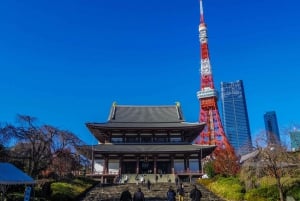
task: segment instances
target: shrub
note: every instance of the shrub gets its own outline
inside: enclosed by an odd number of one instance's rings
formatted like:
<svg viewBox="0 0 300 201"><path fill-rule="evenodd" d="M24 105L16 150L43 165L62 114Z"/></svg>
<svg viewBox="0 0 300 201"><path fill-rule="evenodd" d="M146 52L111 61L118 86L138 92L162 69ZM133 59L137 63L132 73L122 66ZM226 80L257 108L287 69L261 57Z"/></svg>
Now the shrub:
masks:
<svg viewBox="0 0 300 201"><path fill-rule="evenodd" d="M203 185L204 186L209 187L209 185L215 180L211 179L198 179L197 183L198 181L198 183Z"/></svg>
<svg viewBox="0 0 300 201"><path fill-rule="evenodd" d="M286 195L292 196L292 197L296 199L294 200L300 200L300 180L296 181L289 186L288 185Z"/></svg>
<svg viewBox="0 0 300 201"><path fill-rule="evenodd" d="M279 200L279 196L278 191L276 185L272 185L272 186L265 187L261 187L254 189L253 189L249 191L245 194L245 199L248 200L266 201L270 201Z"/></svg>
<svg viewBox="0 0 300 201"><path fill-rule="evenodd" d="M213 178L215 176L215 172L214 168L213 163L214 162L210 161L208 162L204 165L204 169L207 174L209 178Z"/></svg>
<svg viewBox="0 0 300 201"><path fill-rule="evenodd" d="M51 196L51 200L56 201L60 200L69 201L74 200L83 192L87 189L91 187L95 182L95 181L87 179L82 179L78 178L71 181L63 182L56 182L51 184L52 195Z"/></svg>
<svg viewBox="0 0 300 201"><path fill-rule="evenodd" d="M52 191L51 200L70 200L75 197L75 193L76 193L74 189L71 184L60 182L55 182L57 183L52 183L51 186Z"/></svg>
<svg viewBox="0 0 300 201"><path fill-rule="evenodd" d="M45 182L42 186L41 191L41 195L44 197L49 197L50 196L52 192L51 187L51 182Z"/></svg>
<svg viewBox="0 0 300 201"><path fill-rule="evenodd" d="M70 195L62 193L57 193L53 195L52 194L51 199L53 201L74 201L74 197L73 197Z"/></svg>
<svg viewBox="0 0 300 201"><path fill-rule="evenodd" d="M236 201L245 199L244 198L244 194L245 190L243 186L241 184L238 178L232 177L225 177L227 178L222 177L218 177L215 182L211 183L209 186L210 189L217 194L222 197L231 200L236 200Z"/></svg>

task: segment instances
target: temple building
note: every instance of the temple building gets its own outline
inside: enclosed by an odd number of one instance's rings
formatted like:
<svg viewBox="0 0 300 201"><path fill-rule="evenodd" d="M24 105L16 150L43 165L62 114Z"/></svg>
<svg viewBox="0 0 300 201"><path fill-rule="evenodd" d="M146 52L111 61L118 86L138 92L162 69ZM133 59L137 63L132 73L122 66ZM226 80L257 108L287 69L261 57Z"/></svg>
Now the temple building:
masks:
<svg viewBox="0 0 300 201"><path fill-rule="evenodd" d="M168 175L169 180L173 180L176 177L187 178L200 177L203 172L201 160L212 153L216 146L212 145L203 145L193 144L194 140L204 128L205 123L190 123L185 121L181 107L179 103L172 105L147 106L127 105L118 105L113 102L109 116L108 121L103 123L86 123L86 126L99 142L97 145L86 146L81 148L92 152L91 156L92 166L92 176L101 178L103 182L109 183L116 179L116 176L129 175L150 175L154 176L159 175Z"/></svg>

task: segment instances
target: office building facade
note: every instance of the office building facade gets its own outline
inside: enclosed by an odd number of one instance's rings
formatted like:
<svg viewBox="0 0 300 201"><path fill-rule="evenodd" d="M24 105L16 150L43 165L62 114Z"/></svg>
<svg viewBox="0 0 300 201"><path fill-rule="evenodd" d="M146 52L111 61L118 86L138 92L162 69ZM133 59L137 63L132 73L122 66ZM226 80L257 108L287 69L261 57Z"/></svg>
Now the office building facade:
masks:
<svg viewBox="0 0 300 201"><path fill-rule="evenodd" d="M252 142L249 121L247 108L245 95L244 88L242 80L240 80L233 82L221 82L221 92L223 120L224 129L229 141L234 148L236 153L239 155L243 155L248 153L252 151Z"/></svg>
<svg viewBox="0 0 300 201"><path fill-rule="evenodd" d="M292 151L300 151L300 130L295 130L290 132L291 148Z"/></svg>
<svg viewBox="0 0 300 201"><path fill-rule="evenodd" d="M276 113L275 111L269 111L264 114L264 119L266 135L267 139L267 143L270 144L280 144L280 136L278 124Z"/></svg>

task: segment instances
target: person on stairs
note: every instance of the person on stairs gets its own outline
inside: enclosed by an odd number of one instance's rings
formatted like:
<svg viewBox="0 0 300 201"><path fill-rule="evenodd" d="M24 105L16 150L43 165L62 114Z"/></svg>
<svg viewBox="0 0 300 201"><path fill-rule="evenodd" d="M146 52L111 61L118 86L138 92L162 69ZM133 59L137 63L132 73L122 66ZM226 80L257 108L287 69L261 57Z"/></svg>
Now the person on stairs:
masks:
<svg viewBox="0 0 300 201"><path fill-rule="evenodd" d="M132 196L130 192L129 193L129 188L127 187L126 186L123 192L122 192L120 197L120 201L132 201Z"/></svg>
<svg viewBox="0 0 300 201"><path fill-rule="evenodd" d="M176 192L174 191L172 186L170 186L167 192L167 201L176 201Z"/></svg>
<svg viewBox="0 0 300 201"><path fill-rule="evenodd" d="M191 201L200 201L202 196L202 194L200 190L198 189L196 184L193 184L193 187L195 187L191 190L190 195Z"/></svg>
<svg viewBox="0 0 300 201"><path fill-rule="evenodd" d="M184 197L185 193L183 184L180 184L177 190L179 200L178 198L178 201L184 201Z"/></svg>
<svg viewBox="0 0 300 201"><path fill-rule="evenodd" d="M141 190L141 189L142 188L138 187L136 192L135 192L133 197L133 201L145 201L144 194Z"/></svg>
<svg viewBox="0 0 300 201"><path fill-rule="evenodd" d="M148 192L152 191L151 190L151 183L149 179L147 180L147 184Z"/></svg>

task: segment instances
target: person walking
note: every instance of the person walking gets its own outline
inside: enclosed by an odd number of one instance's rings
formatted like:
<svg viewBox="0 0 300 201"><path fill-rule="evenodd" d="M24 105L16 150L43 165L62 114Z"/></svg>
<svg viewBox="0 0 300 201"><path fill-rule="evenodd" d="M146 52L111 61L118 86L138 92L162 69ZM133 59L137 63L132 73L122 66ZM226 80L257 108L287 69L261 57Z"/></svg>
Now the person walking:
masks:
<svg viewBox="0 0 300 201"><path fill-rule="evenodd" d="M174 191L172 186L170 186L167 192L167 201L176 201L176 192Z"/></svg>
<svg viewBox="0 0 300 201"><path fill-rule="evenodd" d="M196 184L193 184L193 187L195 187L191 190L190 195L191 201L200 201L202 196L202 194L200 190L198 189Z"/></svg>
<svg viewBox="0 0 300 201"><path fill-rule="evenodd" d="M120 197L120 201L132 201L132 196L130 192L129 193L129 189L127 186L123 192L122 192Z"/></svg>
<svg viewBox="0 0 300 201"><path fill-rule="evenodd" d="M151 183L149 179L148 178L147 183L148 193L151 189Z"/></svg>
<svg viewBox="0 0 300 201"><path fill-rule="evenodd" d="M184 201L184 197L185 193L184 189L183 184L180 184L177 190L179 201Z"/></svg>
<svg viewBox="0 0 300 201"><path fill-rule="evenodd" d="M133 201L145 201L144 194L141 190L141 189L142 188L138 187L136 192L135 192L133 197Z"/></svg>

